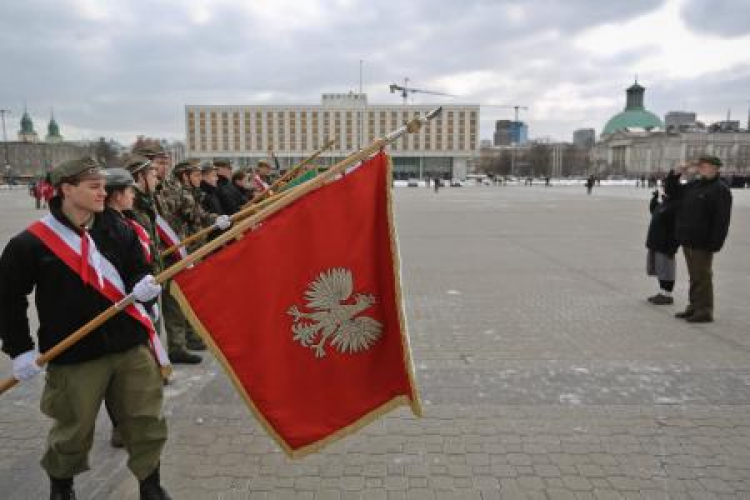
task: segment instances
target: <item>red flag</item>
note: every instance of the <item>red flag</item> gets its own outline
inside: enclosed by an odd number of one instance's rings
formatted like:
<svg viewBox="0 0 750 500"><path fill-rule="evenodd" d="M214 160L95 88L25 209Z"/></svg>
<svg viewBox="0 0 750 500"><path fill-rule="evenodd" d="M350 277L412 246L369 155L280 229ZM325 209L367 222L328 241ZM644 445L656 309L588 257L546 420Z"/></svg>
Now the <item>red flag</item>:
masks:
<svg viewBox="0 0 750 500"><path fill-rule="evenodd" d="M398 255L391 206L390 161L382 151L348 174L312 192L263 221L254 231L176 277L177 293L187 314L206 338L251 409L287 453L299 457L355 430L398 405L410 405L414 414L420 414L402 306Z"/></svg>

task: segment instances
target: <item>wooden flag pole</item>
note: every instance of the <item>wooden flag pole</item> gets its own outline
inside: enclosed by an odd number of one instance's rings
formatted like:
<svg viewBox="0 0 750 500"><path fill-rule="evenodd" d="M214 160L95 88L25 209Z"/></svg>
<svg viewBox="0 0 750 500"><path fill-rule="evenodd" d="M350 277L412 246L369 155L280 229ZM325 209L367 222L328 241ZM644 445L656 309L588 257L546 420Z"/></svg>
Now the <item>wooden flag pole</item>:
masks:
<svg viewBox="0 0 750 500"><path fill-rule="evenodd" d="M270 196L277 189L283 186L290 181L305 167L320 156L325 151L330 148L335 144L336 140L329 140L319 149L312 155L291 169L278 179L266 190L257 195L244 206L246 207L255 204Z"/></svg>
<svg viewBox="0 0 750 500"><path fill-rule="evenodd" d="M266 190L256 196L242 207L242 209L230 217L233 223L258 211L266 205L258 206L262 202L268 201L272 202L289 193L280 193L274 194L273 190L288 182L307 165L313 161L325 151L335 144L335 140L329 141L312 155L290 170ZM204 228L183 240L178 244L168 248L161 253L161 257L163 258L175 252L180 248L185 247L206 236L216 229L214 225Z"/></svg>
<svg viewBox="0 0 750 500"><path fill-rule="evenodd" d="M229 241L238 237L244 232L254 227L265 219L309 193L323 186L330 180L343 173L352 166L368 158L406 133L416 133L426 122L439 114L443 108L437 108L421 118L415 118L397 130L382 138L377 139L367 147L349 156L318 176L288 191L287 195L279 199L274 203L270 203L258 212L240 221L228 230L154 277L157 283L162 284L196 263ZM134 302L135 298L132 293L104 311L36 359L36 365L42 366L52 360L62 352L89 334L99 326ZM18 380L11 378L0 382L0 395L17 384Z"/></svg>
<svg viewBox="0 0 750 500"><path fill-rule="evenodd" d="M289 193L280 193L269 197L254 205L247 206L231 216L230 219L233 223L254 213L276 201ZM169 256L180 248L185 247L207 236L213 231L217 229L215 225L206 227L186 238L176 245L171 246L160 254L162 258Z"/></svg>

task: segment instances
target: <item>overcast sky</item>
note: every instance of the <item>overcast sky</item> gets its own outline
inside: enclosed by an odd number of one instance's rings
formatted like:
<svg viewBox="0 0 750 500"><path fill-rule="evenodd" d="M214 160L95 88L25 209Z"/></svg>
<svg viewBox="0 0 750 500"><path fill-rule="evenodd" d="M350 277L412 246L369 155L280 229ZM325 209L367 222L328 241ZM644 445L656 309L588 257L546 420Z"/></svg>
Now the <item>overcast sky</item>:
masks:
<svg viewBox="0 0 750 500"><path fill-rule="evenodd" d="M303 0L57 0L3 0L0 4L0 107L13 110L7 128L14 140L25 100L40 135L45 133L51 106L67 139L113 137L128 145L139 134L177 139L184 138L184 104L319 103L321 93L357 90L360 60L364 60L364 80L370 103L399 103L399 96L388 93L388 85L408 77L414 87L456 94L457 98L415 97L414 103L522 104L531 108L520 116L529 123L530 136L570 140L573 129L592 126L599 133L608 117L624 108L624 90L636 76L646 88L646 106L660 116L672 109L694 110L707 123L725 117L728 109L746 125L750 90L750 0L511 0L411 0L407 1ZM481 137L490 138L494 119L512 118L512 109L483 108Z"/></svg>

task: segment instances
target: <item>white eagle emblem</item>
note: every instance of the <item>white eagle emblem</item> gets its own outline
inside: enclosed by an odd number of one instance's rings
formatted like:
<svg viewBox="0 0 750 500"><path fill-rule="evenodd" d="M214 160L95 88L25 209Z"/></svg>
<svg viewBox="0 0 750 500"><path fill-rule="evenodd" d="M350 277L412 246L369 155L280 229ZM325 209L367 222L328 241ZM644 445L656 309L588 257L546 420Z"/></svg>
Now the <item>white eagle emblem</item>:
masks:
<svg viewBox="0 0 750 500"><path fill-rule="evenodd" d="M331 345L343 353L353 353L369 349L382 335L383 325L373 318L366 316L356 316L377 302L373 294L353 294L353 277L350 269L334 268L323 272L313 281L305 292L307 308L314 312L302 312L295 304L286 312L294 318L294 324L292 328L293 338L304 346L314 350L316 358L323 358L326 354L324 348L327 341L331 339Z"/></svg>

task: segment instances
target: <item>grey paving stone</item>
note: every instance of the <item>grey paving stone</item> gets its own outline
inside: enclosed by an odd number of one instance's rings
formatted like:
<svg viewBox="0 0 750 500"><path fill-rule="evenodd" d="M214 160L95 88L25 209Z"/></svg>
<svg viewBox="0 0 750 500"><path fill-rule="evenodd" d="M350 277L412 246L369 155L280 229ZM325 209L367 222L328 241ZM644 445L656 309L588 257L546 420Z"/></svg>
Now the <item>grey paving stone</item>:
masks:
<svg viewBox="0 0 750 500"><path fill-rule="evenodd" d="M697 327L671 318L687 296L686 269L679 255L675 307L653 308L643 299L654 292L654 282L643 274L648 193L630 188L605 188L588 198L575 189L544 188L479 188L395 191L406 301L418 385L425 404L425 418L417 419L400 409L343 441L301 461L289 461L254 420L213 357L195 367L177 367L174 383L167 387L165 409L171 431L162 462L163 481L175 498L238 500L242 499L479 498L673 499L750 498L750 308L746 307L750 290L750 191L736 191L730 240L715 261L716 323ZM47 481L38 465L49 422L37 409L43 381L39 377L4 394L0 412L0 489L8 500L46 497ZM92 470L76 478L80 499L135 499L136 483L126 468L126 454L107 446L109 421L101 414L91 456ZM0 193L0 245L38 216L24 192ZM11 373L8 358L0 356L0 373Z"/></svg>

